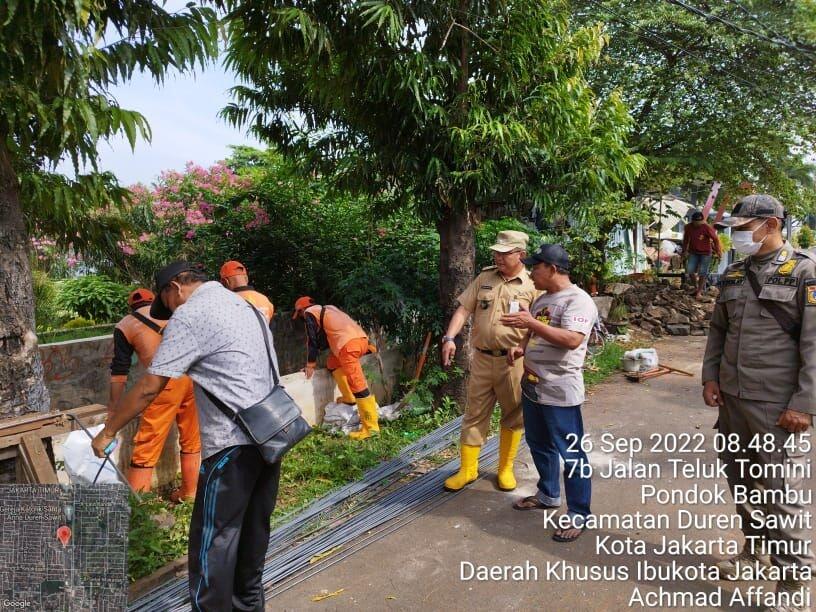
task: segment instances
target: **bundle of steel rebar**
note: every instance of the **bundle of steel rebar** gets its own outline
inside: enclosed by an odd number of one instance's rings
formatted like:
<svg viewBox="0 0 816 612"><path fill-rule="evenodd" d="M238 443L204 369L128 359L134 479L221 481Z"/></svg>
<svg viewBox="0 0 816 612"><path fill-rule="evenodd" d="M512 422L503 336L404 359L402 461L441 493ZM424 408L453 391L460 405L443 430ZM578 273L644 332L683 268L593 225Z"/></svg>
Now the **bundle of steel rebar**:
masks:
<svg viewBox="0 0 816 612"><path fill-rule="evenodd" d="M271 560L264 569L263 580L267 595L271 598L341 561L351 554L375 542L450 499L452 494L444 491L443 482L459 465L458 457L439 468L403 485L387 496L376 501L344 523L296 546ZM479 461L483 468L494 468L498 462L498 438L494 436L483 445ZM327 553L325 560L313 565L310 560ZM348 550L342 550L345 544L349 544Z"/></svg>
<svg viewBox="0 0 816 612"><path fill-rule="evenodd" d="M443 450L455 441L461 422L461 416L447 423L406 448L396 457L372 469L359 480L342 487L316 501L271 533L264 572L264 584L267 589L309 563L311 557L341 545L340 541L334 543L325 536L335 533L344 543L376 525L364 524L362 531L356 532L346 526L357 524L354 518L334 528L328 528L313 538L308 537L319 530L314 525L329 516L334 521L356 513L370 515L359 511L369 507L382 508L385 503L392 513L395 503L421 503L423 498L415 498L409 490L434 475L440 479L435 494L442 492L441 483L450 471L450 467L456 467L458 459L401 487L379 501L373 501L374 496L371 491L388 479L403 474L418 460ZM129 604L129 611L143 611L189 609L187 578L181 578L164 584ZM490 462L490 456L496 455L489 442L483 449L484 460ZM377 513L381 524L389 518L387 514ZM393 497L401 491L405 498ZM351 504L350 508L342 509L343 504ZM305 538L310 538L299 544L295 543ZM337 509L341 509L341 515L337 516ZM317 554L311 552L319 547ZM423 488L423 495L429 493Z"/></svg>

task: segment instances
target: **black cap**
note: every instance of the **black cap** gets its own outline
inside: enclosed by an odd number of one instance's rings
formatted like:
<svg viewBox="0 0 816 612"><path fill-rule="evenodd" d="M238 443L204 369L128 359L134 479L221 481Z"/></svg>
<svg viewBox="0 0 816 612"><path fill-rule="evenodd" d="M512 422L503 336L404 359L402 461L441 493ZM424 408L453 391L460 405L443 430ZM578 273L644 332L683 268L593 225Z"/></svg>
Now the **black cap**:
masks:
<svg viewBox="0 0 816 612"><path fill-rule="evenodd" d="M532 266L538 263L546 263L557 266L559 268L569 271L570 267L570 263L568 253L561 245L555 244L542 244L537 252L522 260L525 265Z"/></svg>
<svg viewBox="0 0 816 612"><path fill-rule="evenodd" d="M702 212L700 211L694 211L691 217L691 220L694 221L703 220L704 217Z"/></svg>
<svg viewBox="0 0 816 612"><path fill-rule="evenodd" d="M151 305L150 314L151 317L158 320L167 320L172 316L172 312L163 302L161 295L162 290L176 277L185 272L195 271L196 272L203 272L203 268L201 264L182 261L176 261L169 264L157 272L155 278L155 292L156 298Z"/></svg>

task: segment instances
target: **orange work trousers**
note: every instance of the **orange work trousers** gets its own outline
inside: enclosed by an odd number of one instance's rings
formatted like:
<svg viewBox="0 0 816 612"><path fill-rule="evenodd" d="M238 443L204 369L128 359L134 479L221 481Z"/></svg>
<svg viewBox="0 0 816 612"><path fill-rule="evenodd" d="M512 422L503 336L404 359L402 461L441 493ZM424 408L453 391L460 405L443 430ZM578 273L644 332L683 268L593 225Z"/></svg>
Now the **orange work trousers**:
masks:
<svg viewBox="0 0 816 612"><path fill-rule="evenodd" d="M164 389L141 415L139 428L134 440L134 448L131 464L137 467L155 467L160 457L173 422L177 422L179 434L179 444L182 453L198 453L201 449L198 418L194 396L192 380L186 375L179 378L170 379Z"/></svg>
<svg viewBox="0 0 816 612"><path fill-rule="evenodd" d="M346 376L352 393L356 394L367 390L368 386L359 360L368 353L377 350L371 346L366 338L356 338L351 340L342 347L337 355L331 353L327 360L327 368L331 371L340 368Z"/></svg>

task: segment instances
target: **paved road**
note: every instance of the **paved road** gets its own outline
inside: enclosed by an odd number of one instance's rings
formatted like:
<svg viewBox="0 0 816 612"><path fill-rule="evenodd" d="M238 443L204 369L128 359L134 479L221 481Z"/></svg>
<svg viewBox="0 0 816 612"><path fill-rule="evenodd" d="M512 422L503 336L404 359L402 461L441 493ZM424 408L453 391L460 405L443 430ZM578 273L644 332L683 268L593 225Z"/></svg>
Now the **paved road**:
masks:
<svg viewBox="0 0 816 612"><path fill-rule="evenodd" d="M617 375L595 387L584 409L586 427L596 445L590 458L598 471L612 463L626 463L627 452L604 452L599 447L603 433L624 440L648 440L654 434L705 434L704 453L651 453L646 449L635 456L635 465L659 465L663 475L658 480L647 478L594 478L593 511L597 514L663 513L671 517L668 529L640 529L604 528L586 532L575 544L554 543L540 511L518 512L509 507L517 497L533 493L537 477L528 452L520 453L516 468L520 488L510 494L495 489L495 474L489 474L465 491L414 522L268 602L268 610L498 610L507 609L590 610L667 609L666 603L674 603L676 608L689 609L680 593L716 604L719 593L721 605L694 605L694 609L748 609L730 602L736 585L699 579L679 581L651 580L637 575L638 563L648 562L651 567L690 566L713 561L724 555L691 553L659 554L662 538L711 541L721 537L741 543L737 529L678 528L677 510L687 508L693 516L731 516L732 507L727 493L724 504L660 504L653 500L640 500L644 485L654 484L665 489L680 491L725 489L724 479L712 477L672 478L669 460L681 457L716 465L712 442L716 413L701 402L699 372L705 338L690 337L665 340L657 345L662 362L695 373L694 379L671 374L636 385ZM522 567L503 581L461 580L462 562L478 565L506 565ZM585 571L592 565L599 572L616 572L616 580L569 580L566 572ZM656 605L629 605L637 589L647 604L647 597L662 597ZM310 601L313 595L340 590L344 592L318 603ZM559 576L547 576L546 568L562 564L568 566ZM747 599L749 583L743 583L742 596Z"/></svg>

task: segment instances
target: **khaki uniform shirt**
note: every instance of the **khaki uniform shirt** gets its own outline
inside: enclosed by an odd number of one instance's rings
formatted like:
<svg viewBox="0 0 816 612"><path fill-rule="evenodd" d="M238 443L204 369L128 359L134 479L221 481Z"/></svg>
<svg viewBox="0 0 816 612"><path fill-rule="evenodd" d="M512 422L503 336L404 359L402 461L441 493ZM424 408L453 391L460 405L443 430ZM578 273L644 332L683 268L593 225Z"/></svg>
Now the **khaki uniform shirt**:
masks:
<svg viewBox="0 0 816 612"><path fill-rule="evenodd" d="M471 341L473 348L492 350L508 349L519 344L526 335L526 330L510 328L501 324L499 320L502 315L509 312L510 301L517 301L521 305L528 309L540 292L536 290L528 272L525 267L516 277L505 280L493 265L484 269L458 297L456 301L473 314Z"/></svg>
<svg viewBox="0 0 816 612"><path fill-rule="evenodd" d="M721 391L739 398L785 404L789 409L816 415L816 257L812 253L793 248L787 241L781 249L761 258L749 257L750 268L756 275L761 287L760 298L778 303L794 320L801 322L801 335L798 343L780 326L772 314L759 302L744 272L744 262L737 262L728 267L720 284L720 294L712 317L702 371L702 381L718 381Z"/></svg>

